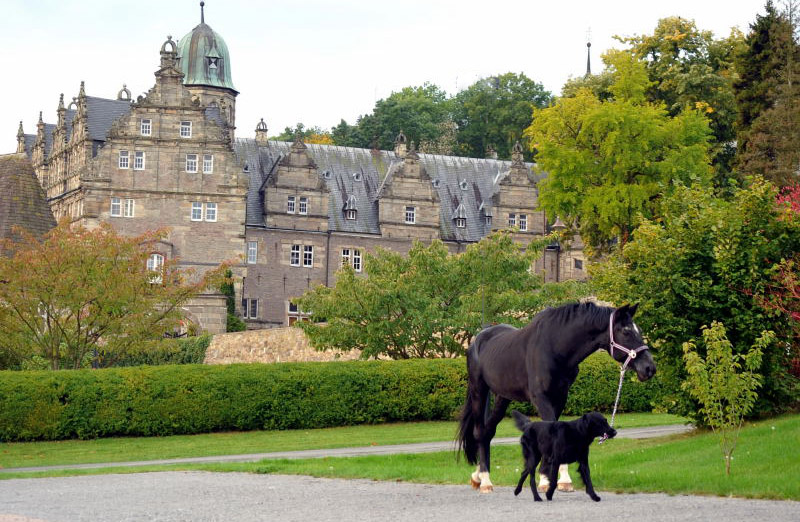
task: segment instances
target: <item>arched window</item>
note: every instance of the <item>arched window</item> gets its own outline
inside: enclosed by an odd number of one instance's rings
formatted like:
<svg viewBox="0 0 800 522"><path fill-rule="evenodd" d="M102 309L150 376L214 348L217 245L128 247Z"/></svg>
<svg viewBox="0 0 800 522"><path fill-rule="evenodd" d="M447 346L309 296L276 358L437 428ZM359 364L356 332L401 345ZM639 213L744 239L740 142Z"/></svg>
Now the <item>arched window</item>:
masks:
<svg viewBox="0 0 800 522"><path fill-rule="evenodd" d="M150 278L150 282L153 284L161 284L163 281L164 257L161 253L151 253L147 260L147 269L155 273Z"/></svg>

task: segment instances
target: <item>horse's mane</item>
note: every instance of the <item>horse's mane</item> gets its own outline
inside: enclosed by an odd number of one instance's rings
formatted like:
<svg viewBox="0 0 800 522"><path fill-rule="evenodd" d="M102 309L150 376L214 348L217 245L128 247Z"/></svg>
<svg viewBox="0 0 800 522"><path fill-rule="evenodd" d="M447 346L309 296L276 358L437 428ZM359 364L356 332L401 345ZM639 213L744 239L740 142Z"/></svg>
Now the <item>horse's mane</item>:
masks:
<svg viewBox="0 0 800 522"><path fill-rule="evenodd" d="M572 322L578 320L584 321L593 325L601 326L607 324L610 316L614 312L614 308L603 306L599 306L592 302L577 302L575 303L570 303L554 308L549 307L537 314L531 324L534 324L544 320L551 324L557 324L564 325Z"/></svg>

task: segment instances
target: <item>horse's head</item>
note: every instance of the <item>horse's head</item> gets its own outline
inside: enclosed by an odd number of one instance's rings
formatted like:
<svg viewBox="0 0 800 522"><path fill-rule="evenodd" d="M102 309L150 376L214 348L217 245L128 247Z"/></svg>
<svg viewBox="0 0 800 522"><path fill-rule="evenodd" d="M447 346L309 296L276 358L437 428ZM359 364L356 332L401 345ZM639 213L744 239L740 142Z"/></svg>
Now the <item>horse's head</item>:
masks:
<svg viewBox="0 0 800 522"><path fill-rule="evenodd" d="M634 369L640 381L646 381L655 375L656 367L649 349L644 343L640 329L633 320L638 304L631 306L625 305L615 310L611 315L609 329L609 352L615 360Z"/></svg>

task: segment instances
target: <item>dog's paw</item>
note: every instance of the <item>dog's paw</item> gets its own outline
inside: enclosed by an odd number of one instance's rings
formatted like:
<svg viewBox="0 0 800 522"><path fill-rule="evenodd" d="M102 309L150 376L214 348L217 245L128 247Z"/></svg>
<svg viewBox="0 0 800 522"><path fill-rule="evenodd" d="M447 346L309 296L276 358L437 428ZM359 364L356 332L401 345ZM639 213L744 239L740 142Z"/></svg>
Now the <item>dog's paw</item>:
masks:
<svg viewBox="0 0 800 522"><path fill-rule="evenodd" d="M536 502L541 502L543 501L541 497L535 497L534 500Z"/></svg>
<svg viewBox="0 0 800 522"><path fill-rule="evenodd" d="M514 491L514 495L517 496L520 494L522 488L518 486Z"/></svg>
<svg viewBox="0 0 800 522"><path fill-rule="evenodd" d="M601 498L599 496L595 495L591 497L592 500L596 502L600 502L601 500Z"/></svg>

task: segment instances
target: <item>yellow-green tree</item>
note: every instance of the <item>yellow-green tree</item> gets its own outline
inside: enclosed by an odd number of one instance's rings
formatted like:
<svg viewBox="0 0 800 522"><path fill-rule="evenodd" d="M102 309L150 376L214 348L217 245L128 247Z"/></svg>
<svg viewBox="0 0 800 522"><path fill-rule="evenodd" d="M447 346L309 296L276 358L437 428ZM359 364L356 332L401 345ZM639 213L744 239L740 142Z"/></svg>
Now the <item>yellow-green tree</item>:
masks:
<svg viewBox="0 0 800 522"><path fill-rule="evenodd" d="M615 240L623 246L641 218L658 218L662 196L671 192L674 182L710 184L709 140L710 136L708 121L702 111L687 110L670 117L662 103L650 103L645 96L650 84L644 64L628 52L612 51L604 57L615 78L610 88L612 99L601 100L589 89L580 89L574 97L559 99L554 106L535 111L533 124L525 131L537 153L537 167L548 175L540 184L540 205L552 216L556 215L578 226L584 241L596 249L604 249Z"/></svg>
<svg viewBox="0 0 800 522"><path fill-rule="evenodd" d="M154 243L167 237L164 229L133 237L120 236L106 223L95 229L73 228L64 220L40 241L22 231L23 241L15 244L5 243L2 248L10 255L0 258L0 347L7 362L20 362L38 356L48 361L52 369L81 367L90 359L105 367L145 340L157 338L178 328L183 318L181 307L191 298L211 286L218 288L225 266L199 276L178 268L175 259L167 259L155 270L147 267Z"/></svg>

